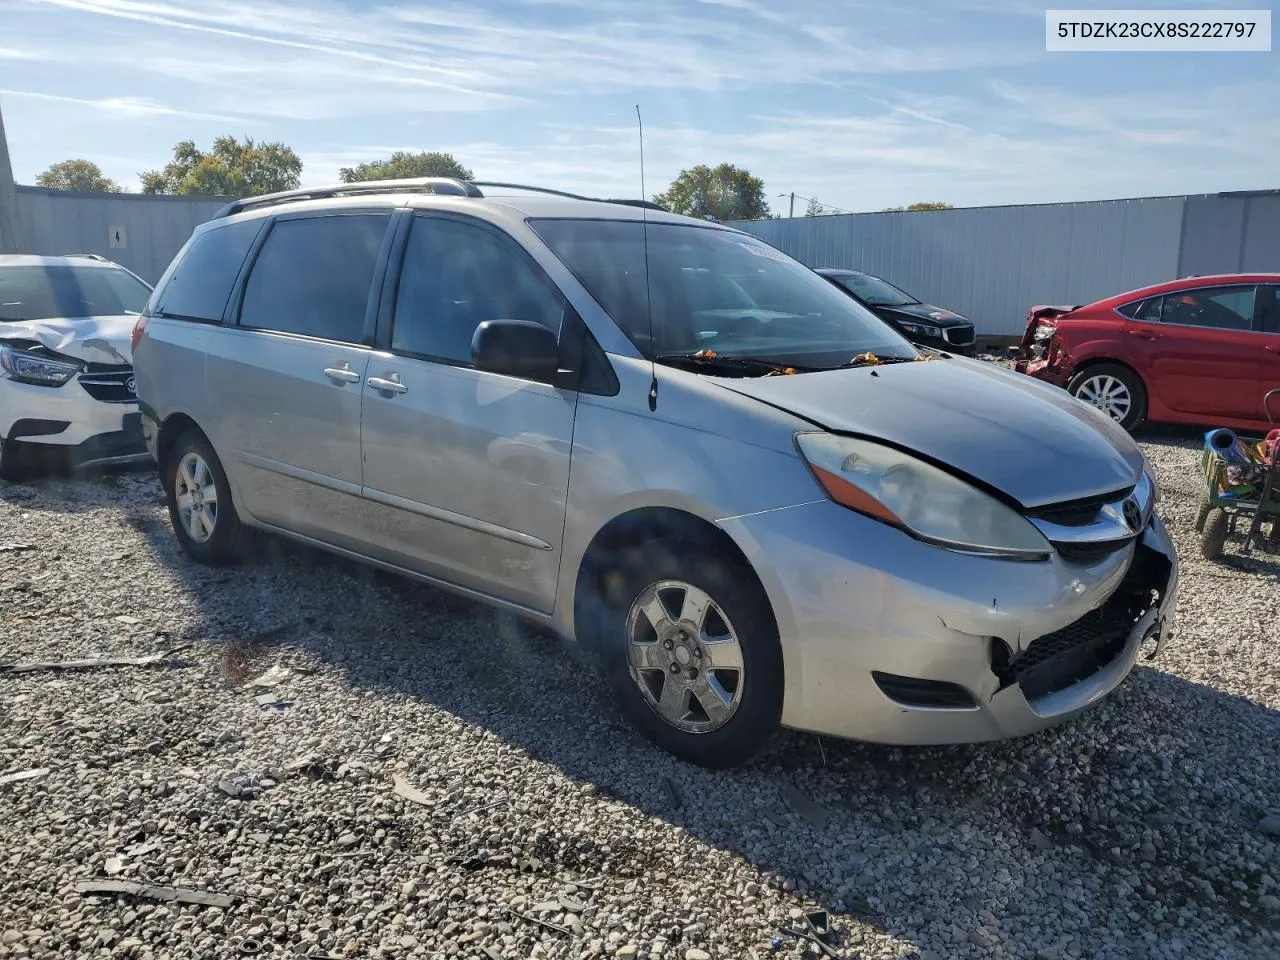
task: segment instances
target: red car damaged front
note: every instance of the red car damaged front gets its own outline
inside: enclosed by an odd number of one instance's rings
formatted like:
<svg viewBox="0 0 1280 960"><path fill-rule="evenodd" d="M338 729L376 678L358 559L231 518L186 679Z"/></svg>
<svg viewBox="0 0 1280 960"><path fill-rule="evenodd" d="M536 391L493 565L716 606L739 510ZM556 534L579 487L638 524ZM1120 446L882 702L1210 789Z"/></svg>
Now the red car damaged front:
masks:
<svg viewBox="0 0 1280 960"><path fill-rule="evenodd" d="M1059 334L1057 320L1080 308L1076 306L1055 305L1041 305L1031 307L1023 337L1016 351L1015 370L1061 387L1065 387L1075 364L1065 341Z"/></svg>

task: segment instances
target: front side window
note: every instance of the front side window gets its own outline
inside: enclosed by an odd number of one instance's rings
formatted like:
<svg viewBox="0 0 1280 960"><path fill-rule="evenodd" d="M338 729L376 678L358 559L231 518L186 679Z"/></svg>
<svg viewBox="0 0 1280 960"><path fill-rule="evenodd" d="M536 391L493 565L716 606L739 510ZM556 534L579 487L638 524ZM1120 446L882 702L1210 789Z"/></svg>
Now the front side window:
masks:
<svg viewBox="0 0 1280 960"><path fill-rule="evenodd" d="M1161 322L1171 324L1247 331L1252 329L1255 289L1253 284L1188 290L1165 294L1159 316Z"/></svg>
<svg viewBox="0 0 1280 960"><path fill-rule="evenodd" d="M254 264L246 285L240 316L240 326L350 343L362 342L367 304L381 246L389 221L389 214L357 214L286 219L275 222Z"/></svg>
<svg viewBox="0 0 1280 960"><path fill-rule="evenodd" d="M76 266L64 264L20 265L0 268L0 322L140 314L151 292L144 283L125 270L116 267Z"/></svg>
<svg viewBox="0 0 1280 960"><path fill-rule="evenodd" d="M836 367L867 351L885 358L914 359L918 354L900 334L810 269L757 239L724 229L636 221L532 220L531 226L647 358L676 359L709 350L724 358L759 359L809 369Z"/></svg>
<svg viewBox="0 0 1280 960"><path fill-rule="evenodd" d="M564 314L564 301L515 246L485 227L445 218L416 217L406 246L397 295L391 347L394 351L462 365L472 364L471 345L476 328L484 321L504 319L535 321L558 334Z"/></svg>
<svg viewBox="0 0 1280 960"><path fill-rule="evenodd" d="M260 218L229 223L206 231L193 238L161 279L155 298L155 311L167 316L213 322L221 321L233 288L247 255L264 223Z"/></svg>

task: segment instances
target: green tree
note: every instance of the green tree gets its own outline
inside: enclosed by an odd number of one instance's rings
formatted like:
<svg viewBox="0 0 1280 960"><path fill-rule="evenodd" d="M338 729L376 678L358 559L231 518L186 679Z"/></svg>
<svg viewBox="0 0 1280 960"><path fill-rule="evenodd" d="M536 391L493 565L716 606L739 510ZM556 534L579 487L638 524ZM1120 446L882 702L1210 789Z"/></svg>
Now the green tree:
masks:
<svg viewBox="0 0 1280 960"><path fill-rule="evenodd" d="M948 203L939 201L926 201L913 203L905 207L896 207L884 208L883 212L911 212L953 209L952 205Z"/></svg>
<svg viewBox="0 0 1280 960"><path fill-rule="evenodd" d="M98 165L90 161L82 159L70 159L52 165L37 176L36 181L39 186L56 190L91 192L122 192L122 188L115 182L104 176Z"/></svg>
<svg viewBox="0 0 1280 960"><path fill-rule="evenodd" d="M666 192L654 196L654 201L674 213L697 217L711 216L720 221L762 219L770 217L763 180L731 164L723 163L713 169L703 165L684 170L672 182Z"/></svg>
<svg viewBox="0 0 1280 960"><path fill-rule="evenodd" d="M396 152L388 159L362 163L353 168L341 168L340 179L345 183L390 179L404 179L426 177L449 177L467 180L474 180L474 172L462 165L450 153L436 152L422 152L418 153Z"/></svg>
<svg viewBox="0 0 1280 960"><path fill-rule="evenodd" d="M242 143L230 135L215 138L211 151L203 152L191 141L180 142L173 148L173 160L161 170L140 173L144 193L153 194L215 195L245 197L298 188L303 162L291 148L280 142L256 143L249 137Z"/></svg>

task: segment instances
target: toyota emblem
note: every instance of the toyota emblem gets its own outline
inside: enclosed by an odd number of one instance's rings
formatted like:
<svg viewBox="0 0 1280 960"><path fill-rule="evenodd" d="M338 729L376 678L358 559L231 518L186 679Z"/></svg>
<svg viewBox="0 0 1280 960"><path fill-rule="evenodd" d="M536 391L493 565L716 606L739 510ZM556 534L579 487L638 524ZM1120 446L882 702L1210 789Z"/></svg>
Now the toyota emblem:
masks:
<svg viewBox="0 0 1280 960"><path fill-rule="evenodd" d="M126 382L125 386L129 394L133 395L136 394L136 382L134 377L130 377Z"/></svg>
<svg viewBox="0 0 1280 960"><path fill-rule="evenodd" d="M1136 499L1130 498L1123 503L1123 514L1125 521L1132 531L1137 532L1141 529L1142 519L1142 512Z"/></svg>

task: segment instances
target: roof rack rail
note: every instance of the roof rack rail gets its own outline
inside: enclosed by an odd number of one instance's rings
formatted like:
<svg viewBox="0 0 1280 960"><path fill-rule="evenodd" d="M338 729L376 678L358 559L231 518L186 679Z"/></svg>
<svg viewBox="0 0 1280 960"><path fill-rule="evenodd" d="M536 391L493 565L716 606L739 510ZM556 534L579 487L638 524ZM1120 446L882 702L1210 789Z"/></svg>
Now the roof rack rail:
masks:
<svg viewBox="0 0 1280 960"><path fill-rule="evenodd" d="M515 183L487 181L471 181L475 186L484 187L515 189L584 201L626 205L667 212L666 208L656 203L640 199L631 199L597 198L549 188Z"/></svg>
<svg viewBox="0 0 1280 960"><path fill-rule="evenodd" d="M90 253L69 253L62 256L69 258L80 258L93 260L106 263L112 262L106 257L98 254Z"/></svg>
<svg viewBox="0 0 1280 960"><path fill-rule="evenodd" d="M241 199L231 202L215 213L212 219L219 219L252 209L299 201L366 194L386 194L404 192L423 192L446 195L482 198L484 194L472 183L461 179L440 177L411 178L413 179L367 181L285 191Z"/></svg>
<svg viewBox="0 0 1280 960"><path fill-rule="evenodd" d="M345 183L321 187L297 189L235 200L219 210L212 219L224 218L248 210L299 201L366 194L388 194L404 192L423 192L441 195L460 196L481 199L485 196L479 187L522 190L577 200L625 205L666 212L665 208L656 203L640 199L602 199L544 187L496 181L471 181L442 177L419 178Z"/></svg>

